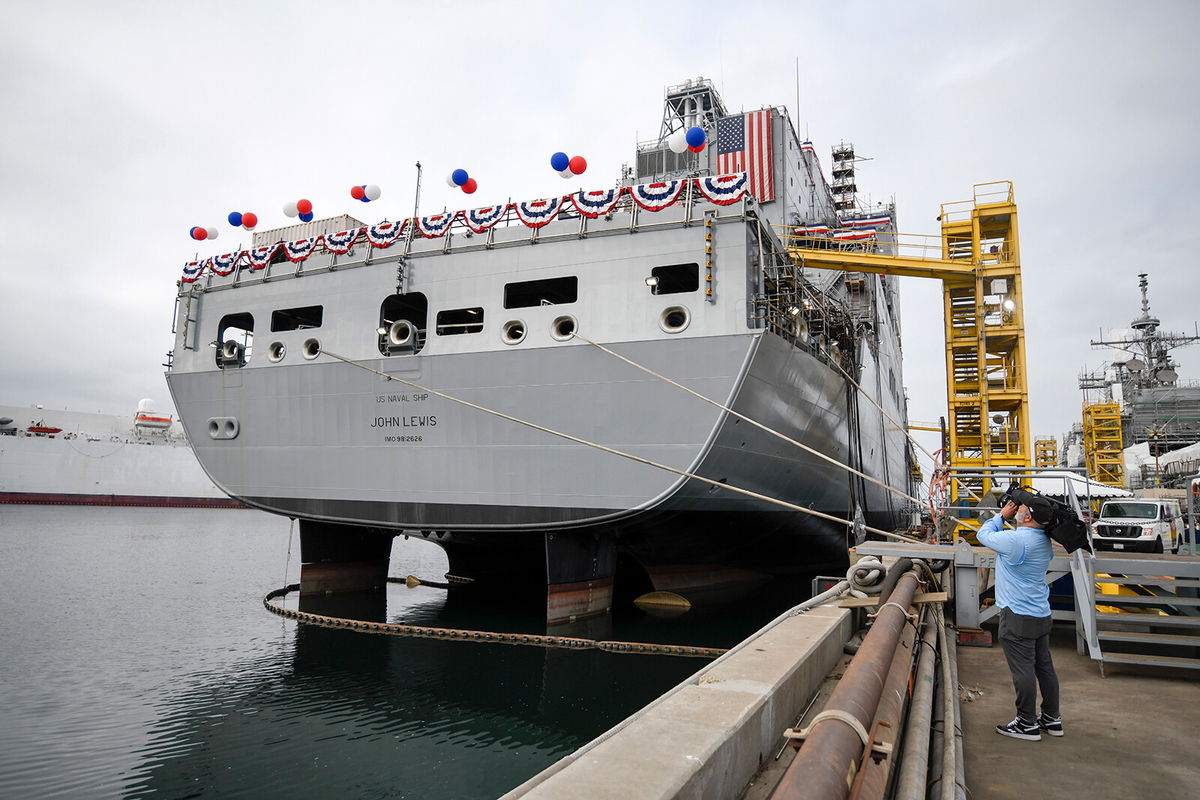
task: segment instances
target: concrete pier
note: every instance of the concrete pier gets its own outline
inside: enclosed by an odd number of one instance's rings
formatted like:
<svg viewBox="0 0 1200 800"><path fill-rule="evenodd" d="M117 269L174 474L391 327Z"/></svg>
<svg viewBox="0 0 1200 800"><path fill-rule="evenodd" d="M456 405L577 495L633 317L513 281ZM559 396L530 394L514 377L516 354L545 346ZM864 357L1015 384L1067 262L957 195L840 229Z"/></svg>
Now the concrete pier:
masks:
<svg viewBox="0 0 1200 800"><path fill-rule="evenodd" d="M790 726L842 655L844 643L852 633L850 611L829 605L786 619L760 632L633 716L507 794L504 799L557 800L628 800L632 798L698 798L725 800L738 796L763 764L773 759L781 744L783 731Z"/></svg>

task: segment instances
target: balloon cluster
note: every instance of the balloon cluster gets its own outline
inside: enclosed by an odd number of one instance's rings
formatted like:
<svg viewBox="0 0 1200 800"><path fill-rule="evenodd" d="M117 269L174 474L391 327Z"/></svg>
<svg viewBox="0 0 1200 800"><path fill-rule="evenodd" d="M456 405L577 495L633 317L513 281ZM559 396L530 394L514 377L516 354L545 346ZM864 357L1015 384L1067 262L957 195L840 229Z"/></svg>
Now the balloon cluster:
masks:
<svg viewBox="0 0 1200 800"><path fill-rule="evenodd" d="M568 179L573 176L582 174L587 169L587 163L585 158L581 156L568 157L566 153L560 151L553 154L550 161L552 168L561 175L564 179Z"/></svg>
<svg viewBox="0 0 1200 800"><path fill-rule="evenodd" d="M460 168L454 170L447 175L447 184L453 188L461 188L464 193L471 194L475 192L478 188L476 180L470 177L466 170Z"/></svg>
<svg viewBox="0 0 1200 800"><path fill-rule="evenodd" d="M258 219L254 213L250 212L240 212L234 211L229 213L227 218L230 225L236 227L241 226L247 231L252 230L257 225ZM207 238L214 238L210 236Z"/></svg>
<svg viewBox="0 0 1200 800"><path fill-rule="evenodd" d="M219 230L214 227L193 226L190 230L190 237L195 240L200 241L208 239L214 239L218 237Z"/></svg>
<svg viewBox="0 0 1200 800"><path fill-rule="evenodd" d="M676 131L668 137L667 142L670 149L677 154L687 151L698 153L704 149L707 138L704 129L698 126L694 126L689 128Z"/></svg>
<svg viewBox="0 0 1200 800"><path fill-rule="evenodd" d="M355 185L350 190L350 196L354 199L364 202L368 202L379 199L381 195L381 190L379 186L375 185Z"/></svg>
<svg viewBox="0 0 1200 800"><path fill-rule="evenodd" d="M309 222L313 220L312 202L306 199L302 199L292 203L288 203L283 206L283 213L289 217L298 217L303 222Z"/></svg>

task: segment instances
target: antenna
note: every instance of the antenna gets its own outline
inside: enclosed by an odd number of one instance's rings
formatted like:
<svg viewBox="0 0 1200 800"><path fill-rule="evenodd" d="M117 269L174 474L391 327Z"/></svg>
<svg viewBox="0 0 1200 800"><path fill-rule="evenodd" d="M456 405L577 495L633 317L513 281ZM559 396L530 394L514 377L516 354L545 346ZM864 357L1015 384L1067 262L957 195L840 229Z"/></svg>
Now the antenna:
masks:
<svg viewBox="0 0 1200 800"><path fill-rule="evenodd" d="M417 172L417 178L414 205L414 213L413 215L414 225L419 216L418 212L421 187L422 171L422 167L421 162L417 161L415 165Z"/></svg>

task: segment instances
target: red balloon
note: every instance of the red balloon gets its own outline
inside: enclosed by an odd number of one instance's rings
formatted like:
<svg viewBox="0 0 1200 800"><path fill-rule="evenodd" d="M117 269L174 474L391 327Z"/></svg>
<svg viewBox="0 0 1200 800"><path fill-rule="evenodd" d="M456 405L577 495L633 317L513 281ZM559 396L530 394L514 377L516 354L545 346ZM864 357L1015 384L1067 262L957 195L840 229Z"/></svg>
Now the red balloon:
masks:
<svg viewBox="0 0 1200 800"><path fill-rule="evenodd" d="M196 227L192 233L194 239L199 240L205 240L207 237L207 230L203 227Z"/></svg>
<svg viewBox="0 0 1200 800"><path fill-rule="evenodd" d="M462 191L468 194L474 193L477 189L477 181L473 178L469 178L465 184L461 187Z"/></svg>
<svg viewBox="0 0 1200 800"><path fill-rule="evenodd" d="M255 227L258 221L257 216L251 212L245 212L242 216L243 227L250 228Z"/></svg>
<svg viewBox="0 0 1200 800"><path fill-rule="evenodd" d="M359 185L354 185L350 190L350 194L352 198L358 200L362 200L365 194L365 190L363 186Z"/></svg>
<svg viewBox="0 0 1200 800"><path fill-rule="evenodd" d="M576 175L580 175L586 170L587 166L586 159L581 156L573 156L569 162L569 168L572 173Z"/></svg>
<svg viewBox="0 0 1200 800"><path fill-rule="evenodd" d="M705 145L703 144L697 146L693 146L689 145L688 150L693 153L698 153L703 150Z"/></svg>
<svg viewBox="0 0 1200 800"><path fill-rule="evenodd" d="M301 199L296 202L296 207L299 214L307 214L312 212L312 202L306 199Z"/></svg>

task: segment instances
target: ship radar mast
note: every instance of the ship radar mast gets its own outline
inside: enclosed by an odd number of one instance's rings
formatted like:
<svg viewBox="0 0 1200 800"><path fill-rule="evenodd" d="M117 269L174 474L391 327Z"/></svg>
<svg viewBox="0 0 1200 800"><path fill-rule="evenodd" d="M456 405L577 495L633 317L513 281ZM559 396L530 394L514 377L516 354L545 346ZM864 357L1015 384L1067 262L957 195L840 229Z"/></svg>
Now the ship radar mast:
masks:
<svg viewBox="0 0 1200 800"><path fill-rule="evenodd" d="M683 84L667 88L659 137L659 142L664 143L671 134L678 130L698 126L708 131L714 130L716 121L720 118L728 115L722 100L711 80L701 77L686 80Z"/></svg>
<svg viewBox="0 0 1200 800"><path fill-rule="evenodd" d="M1139 335L1133 339L1093 340L1089 343L1094 347L1111 347L1128 354L1129 358L1123 361L1113 361L1114 381L1122 383L1124 397L1128 399L1144 390L1174 386L1178 380L1177 363L1170 355L1173 350L1200 341L1200 336L1160 331L1161 321L1150 313L1147 272L1138 275L1141 298L1141 315L1129 325ZM1095 375L1081 376L1081 389L1100 389Z"/></svg>

